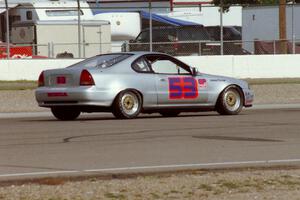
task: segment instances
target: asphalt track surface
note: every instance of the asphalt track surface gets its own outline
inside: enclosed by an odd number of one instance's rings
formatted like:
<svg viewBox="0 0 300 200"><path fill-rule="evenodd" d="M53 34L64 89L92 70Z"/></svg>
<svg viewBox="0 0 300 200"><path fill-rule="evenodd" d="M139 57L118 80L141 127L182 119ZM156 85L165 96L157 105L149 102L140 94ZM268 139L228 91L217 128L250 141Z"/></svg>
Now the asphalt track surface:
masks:
<svg viewBox="0 0 300 200"><path fill-rule="evenodd" d="M0 115L0 180L49 176L62 176L92 174L156 171L186 169L217 168L266 165L300 165L300 105L288 106L259 107L255 109L246 109L238 116L221 116L214 112L196 113L192 114L186 113L174 118L167 118L156 115L143 115L133 120L117 120L110 114L100 114L84 115L75 121L57 121L47 113L35 113L8 115Z"/></svg>

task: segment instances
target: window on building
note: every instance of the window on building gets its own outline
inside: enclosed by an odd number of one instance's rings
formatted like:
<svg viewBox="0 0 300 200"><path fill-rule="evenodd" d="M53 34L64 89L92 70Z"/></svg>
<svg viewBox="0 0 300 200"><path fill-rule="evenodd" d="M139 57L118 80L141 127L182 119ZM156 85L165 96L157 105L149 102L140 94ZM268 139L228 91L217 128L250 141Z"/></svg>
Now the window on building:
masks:
<svg viewBox="0 0 300 200"><path fill-rule="evenodd" d="M46 10L46 15L51 17L51 16L55 17L53 16L78 16L78 10ZM83 11L81 9L80 11L80 15L83 15Z"/></svg>
<svg viewBox="0 0 300 200"><path fill-rule="evenodd" d="M28 11L27 10L26 15L27 20L32 20L32 11Z"/></svg>

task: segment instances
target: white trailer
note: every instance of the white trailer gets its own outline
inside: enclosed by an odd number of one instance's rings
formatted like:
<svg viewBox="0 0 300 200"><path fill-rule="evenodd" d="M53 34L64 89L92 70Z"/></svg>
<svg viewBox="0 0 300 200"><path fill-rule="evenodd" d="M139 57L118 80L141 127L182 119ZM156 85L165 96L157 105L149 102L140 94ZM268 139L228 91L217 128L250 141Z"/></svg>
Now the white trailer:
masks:
<svg viewBox="0 0 300 200"><path fill-rule="evenodd" d="M159 14L168 16L169 17L193 22L204 25L205 26L219 26L220 24L220 16L219 7L217 7L210 5L204 5L199 8L200 7L192 7L188 8L184 7L174 9L174 11L167 13L159 13ZM229 8L229 11L222 14L223 20L223 25L226 26L241 26L242 24L242 7L240 6L233 6Z"/></svg>
<svg viewBox="0 0 300 200"><path fill-rule="evenodd" d="M41 0L37 1L33 0L8 0L9 16L9 21L10 25L16 22L36 21L69 20L77 20L78 16L77 1L63 0L64 1L56 0ZM0 1L0 41L6 41L6 12L5 5L4 1ZM93 14L88 4L84 1L80 1L81 10L80 11L80 20L93 20Z"/></svg>
<svg viewBox="0 0 300 200"><path fill-rule="evenodd" d="M65 53L67 55L75 57L88 57L99 54L107 53L111 52L111 43L110 24L106 21L82 21L80 25L81 33L81 38L82 44L78 46L78 22L69 20L67 21L56 20L54 21L46 21L24 22L18 22L13 24L11 35L11 40L13 44L20 45L33 45L35 55L51 57L56 57ZM79 51L81 52L81 56L79 56Z"/></svg>
<svg viewBox="0 0 300 200"><path fill-rule="evenodd" d="M141 28L142 24L140 14L139 12L102 12L104 13L99 13L94 15L94 20L102 20L109 21L111 25L111 32L112 48L112 52L119 52L121 51L121 47L124 42L124 41L128 41L132 39L135 39L140 32L141 32Z"/></svg>
<svg viewBox="0 0 300 200"><path fill-rule="evenodd" d="M34 21L41 20L39 21L48 20L78 20L78 14L77 1L67 0L42 0L36 1L32 0L24 1L18 0L12 1L14 0L9 0L9 14L11 18L12 22L21 21ZM88 4L84 1L80 1L80 18L83 20L93 20L93 14ZM5 4L0 2L1 7L5 8Z"/></svg>
<svg viewBox="0 0 300 200"><path fill-rule="evenodd" d="M242 10L242 27L243 27L242 31L243 47L247 50L251 52L255 52L254 45L255 40L268 42L267 41L273 42L271 41L279 40L279 10L278 6L263 6L258 7L244 7ZM286 27L287 39L291 41L300 39L300 25L298 22L300 18L300 5L294 4L296 5L287 5L286 12Z"/></svg>

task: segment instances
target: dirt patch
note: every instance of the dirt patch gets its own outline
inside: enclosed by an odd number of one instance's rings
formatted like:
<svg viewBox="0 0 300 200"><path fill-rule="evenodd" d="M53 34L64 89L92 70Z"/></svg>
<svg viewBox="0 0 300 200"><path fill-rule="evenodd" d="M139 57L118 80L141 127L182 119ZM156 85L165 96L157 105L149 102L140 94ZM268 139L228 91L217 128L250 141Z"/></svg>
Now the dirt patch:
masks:
<svg viewBox="0 0 300 200"><path fill-rule="evenodd" d="M0 90L0 112L4 113L13 112L33 112L44 111L48 111L48 109L38 107L38 105L35 99L34 90Z"/></svg>
<svg viewBox="0 0 300 200"><path fill-rule="evenodd" d="M254 103L257 104L276 104L276 103L280 104L284 103L287 104L296 103L300 103L300 84L267 84L265 85L252 85L251 87L255 94L255 99Z"/></svg>
<svg viewBox="0 0 300 200"><path fill-rule="evenodd" d="M287 104L292 103L300 103L300 84L260 84L256 85L252 85L251 87L255 94L255 99L254 104L270 104L283 103ZM27 89L29 90L0 90L0 112L29 112L48 111L48 109L38 107L35 99L34 90Z"/></svg>

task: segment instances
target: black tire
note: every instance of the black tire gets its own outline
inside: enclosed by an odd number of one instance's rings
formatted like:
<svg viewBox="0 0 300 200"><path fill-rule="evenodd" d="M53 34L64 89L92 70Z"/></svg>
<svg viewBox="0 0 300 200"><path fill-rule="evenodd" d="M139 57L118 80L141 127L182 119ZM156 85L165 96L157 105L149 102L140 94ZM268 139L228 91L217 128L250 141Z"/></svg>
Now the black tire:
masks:
<svg viewBox="0 0 300 200"><path fill-rule="evenodd" d="M178 111L163 111L159 112L163 117L176 117L181 113Z"/></svg>
<svg viewBox="0 0 300 200"><path fill-rule="evenodd" d="M141 97L137 92L129 90L125 90L118 94L113 104L112 111L113 114L116 118L121 119L129 119L136 118L139 114L141 110L142 106L142 101Z"/></svg>
<svg viewBox="0 0 300 200"><path fill-rule="evenodd" d="M52 113L57 119L65 121L72 120L74 120L79 116L81 112L79 110L72 108L56 107L52 107L51 110Z"/></svg>
<svg viewBox="0 0 300 200"><path fill-rule="evenodd" d="M238 88L235 86L229 86L221 93L218 99L216 106L216 110L219 114L224 115L236 115L240 113L243 107L243 103L244 99L242 93L239 88Z"/></svg>

